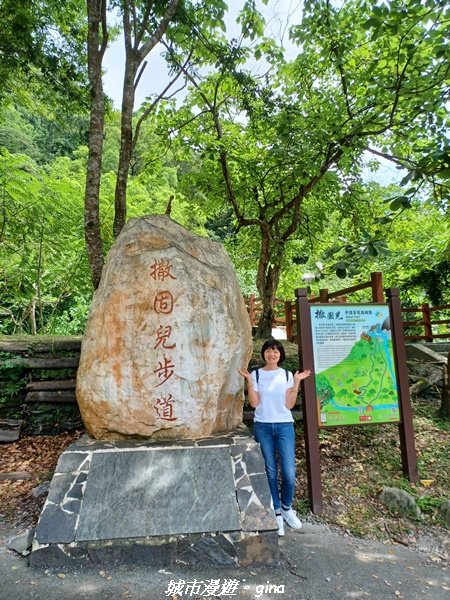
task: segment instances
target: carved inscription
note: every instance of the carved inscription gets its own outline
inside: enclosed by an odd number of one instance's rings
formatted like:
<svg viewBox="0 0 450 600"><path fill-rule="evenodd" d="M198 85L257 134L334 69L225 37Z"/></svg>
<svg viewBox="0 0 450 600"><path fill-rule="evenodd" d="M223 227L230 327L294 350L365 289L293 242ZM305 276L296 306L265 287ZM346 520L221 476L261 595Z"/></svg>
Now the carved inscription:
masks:
<svg viewBox="0 0 450 600"><path fill-rule="evenodd" d="M176 344L171 338L173 331L172 323L166 321L164 317L173 314L175 303L174 297L169 288L156 292L153 302L153 307L156 313L161 316L162 321L158 326L155 332L154 350L160 350L162 354L157 354L157 358L160 358L154 369L158 382L154 389L162 387L175 374L176 366L172 359L170 351L176 349ZM158 419L171 422L176 421L175 407L176 401L172 394L165 392L164 387L157 391L161 394L154 403L154 409ZM169 286L171 280L176 280L176 276L172 273L173 265L169 260L162 259L155 259L150 269L150 277L157 281L166 281Z"/></svg>

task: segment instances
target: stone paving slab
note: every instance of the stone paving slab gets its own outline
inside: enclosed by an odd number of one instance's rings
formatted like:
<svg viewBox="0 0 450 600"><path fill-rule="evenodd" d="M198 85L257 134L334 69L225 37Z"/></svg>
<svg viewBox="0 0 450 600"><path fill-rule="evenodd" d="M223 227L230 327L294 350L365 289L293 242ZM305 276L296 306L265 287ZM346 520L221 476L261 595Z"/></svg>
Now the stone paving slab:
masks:
<svg viewBox="0 0 450 600"><path fill-rule="evenodd" d="M233 475L229 449L225 447L213 448L158 449L153 448L143 451L97 453L93 457L80 514L80 524L76 536L76 541L81 541L217 531L232 531L240 528L240 518L235 496Z"/></svg>
<svg viewBox="0 0 450 600"><path fill-rule="evenodd" d="M142 567L139 561L141 548L134 545L136 562L129 564L118 561L105 567L93 562L90 568L80 568L70 565L30 569L27 565L27 558L6 549L5 542L8 536L19 533L4 525L0 522L0 600L9 600L13 598L45 600L114 600L122 598L133 600L161 600L174 597L191 599L219 597L223 599L252 600L259 598L266 600L380 600L445 600L450 594L450 565L438 560L434 554L416 551L397 545L355 538L309 522L304 523L302 533L287 528L286 535L280 542L281 560L274 566L244 567L227 563L222 565L177 563L169 568L160 565ZM208 595L205 590L214 584L217 591Z"/></svg>
<svg viewBox="0 0 450 600"><path fill-rule="evenodd" d="M277 529L262 455L259 446L243 425L238 430L194 441L155 442L142 440L113 442L94 441L85 435L68 448L60 457L50 488L48 497L37 526L30 561L33 566L66 564L73 561L83 564L117 561L134 562L138 553L142 564L172 564L180 560L192 564L203 562L215 564L267 564L276 562L279 555Z"/></svg>

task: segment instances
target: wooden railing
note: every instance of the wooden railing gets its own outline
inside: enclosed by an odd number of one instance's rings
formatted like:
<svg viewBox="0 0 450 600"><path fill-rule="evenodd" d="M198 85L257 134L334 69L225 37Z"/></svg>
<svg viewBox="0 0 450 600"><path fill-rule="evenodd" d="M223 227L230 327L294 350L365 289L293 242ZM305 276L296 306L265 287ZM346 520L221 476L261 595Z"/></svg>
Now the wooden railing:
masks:
<svg viewBox="0 0 450 600"><path fill-rule="evenodd" d="M424 303L421 307L415 308L402 308L402 313L408 313L421 314L417 319L403 321L403 325L405 329L405 339L412 341L418 341L422 340L428 342L432 342L436 339L450 338L450 331L444 332L434 333L433 326L450 325L450 318L438 319L432 318L436 313L441 312L448 313L450 309L450 304L432 307L428 303ZM421 333L409 333L411 327L420 328Z"/></svg>
<svg viewBox="0 0 450 600"><path fill-rule="evenodd" d="M370 281L359 284L330 293L328 289L321 289L318 296L313 296L308 300L312 303L318 302L322 303L333 302L345 303L347 300L347 296L364 289L371 289L372 302L385 302L384 298L381 272L372 272ZM295 301L276 299L275 304L275 317L273 325L286 327L286 337L288 341L292 342L296 341L296 337L297 319ZM246 299L246 303L252 325L252 328L256 326L262 310L261 306L262 302L253 295Z"/></svg>
<svg viewBox="0 0 450 600"><path fill-rule="evenodd" d="M439 326L450 325L450 318L435 319L441 313L450 317L450 304L435 307L431 307L427 302L416 308L403 308L401 312L420 314L416 319L403 321L405 332L405 339L409 341L424 341L431 342L438 339L450 338L450 330L444 333ZM368 281L330 293L328 289L320 289L319 295L310 297L308 302L315 303L321 303L334 302L345 303L350 295L361 290L370 289L371 293L371 303L385 303L381 272L372 272ZM274 327L280 326L286 328L286 337L289 342L296 342L297 321L295 301L289 300L275 299L275 312ZM252 326L256 326L262 311L262 303L253 295L246 300ZM417 327L417 332L410 330Z"/></svg>
<svg viewBox="0 0 450 600"><path fill-rule="evenodd" d="M256 327L259 321L259 319L262 313L262 301L253 294L248 297L244 298L252 327ZM273 322L273 327L281 326L285 326L286 324L285 300L276 298L274 308L275 316Z"/></svg>
<svg viewBox="0 0 450 600"><path fill-rule="evenodd" d="M365 282L330 293L328 289L321 289L318 296L313 296L309 298L309 303L325 303L332 302L343 303L347 302L347 297L356 292L367 289L371 289L371 302L377 303L381 303L385 302L382 280L382 272L372 272L370 281ZM288 341L295 342L297 333L297 324L296 307L294 301L286 301L286 337Z"/></svg>

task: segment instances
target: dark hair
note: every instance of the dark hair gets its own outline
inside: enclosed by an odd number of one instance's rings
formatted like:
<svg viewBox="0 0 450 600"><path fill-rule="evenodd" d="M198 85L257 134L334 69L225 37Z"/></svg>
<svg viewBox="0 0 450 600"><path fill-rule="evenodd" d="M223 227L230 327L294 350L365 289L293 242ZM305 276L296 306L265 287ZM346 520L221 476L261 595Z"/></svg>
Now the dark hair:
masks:
<svg viewBox="0 0 450 600"><path fill-rule="evenodd" d="M280 342L276 339L270 339L265 342L264 343L261 349L261 356L264 360L264 354L266 350L270 348L274 348L278 350L280 353L280 358L278 362L278 364L280 364L284 361L285 357L285 351L283 346L281 342Z"/></svg>

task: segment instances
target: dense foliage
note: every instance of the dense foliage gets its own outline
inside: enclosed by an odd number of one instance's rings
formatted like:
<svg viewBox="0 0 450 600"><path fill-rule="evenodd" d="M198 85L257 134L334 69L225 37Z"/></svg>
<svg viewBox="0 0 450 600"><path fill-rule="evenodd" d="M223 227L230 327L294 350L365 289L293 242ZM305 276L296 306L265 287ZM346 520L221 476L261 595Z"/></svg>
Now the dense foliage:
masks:
<svg viewBox="0 0 450 600"><path fill-rule="evenodd" d="M197 2L181 3L171 16L161 43L173 80L186 85L185 99L176 102L167 91L148 98L126 125L130 138L124 167L124 114L105 101L97 208L102 251L106 254L118 229L118 171L121 175L120 219L169 210L172 217L187 227L222 242L233 259L244 294L256 293L265 299L269 321L274 297L292 297L295 287L309 285L313 294L323 287L331 289L367 280L370 271L383 271L385 285L401 286L404 300L411 305L448 302L449 260L448 210L450 165L448 133L450 4L444 1L370 2L355 0L332 4L325 1L305 2L301 23L290 22L290 57L273 37L266 34L265 23L252 1L245 2L238 15L241 36L229 40L223 30L224 2L215 1L202 13ZM0 333L27 332L82 333L93 290L89 260L85 247L85 190L90 136L85 36L87 25L84 3L72 0L66 13L54 2L21 3L22 30L10 2L2 2L0 72L5 81L0 100ZM165 14L163 3L155 3L155 14L133 13L136 32L147 17L141 40L144 44ZM367 173L381 159L396 165L402 174L396 182L373 183ZM129 2L115 2L122 17ZM116 35L118 24L108 26ZM56 76L48 80L50 68Z"/></svg>

